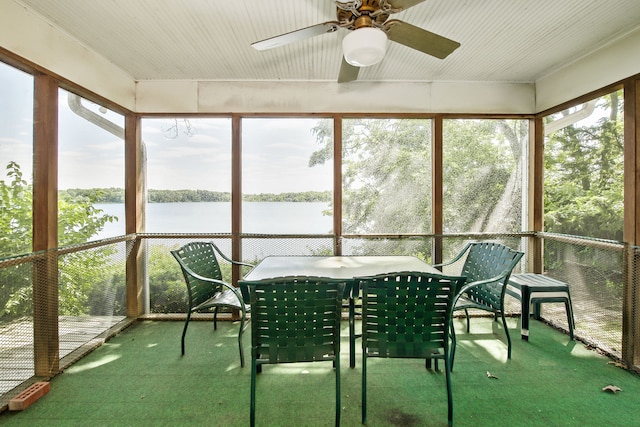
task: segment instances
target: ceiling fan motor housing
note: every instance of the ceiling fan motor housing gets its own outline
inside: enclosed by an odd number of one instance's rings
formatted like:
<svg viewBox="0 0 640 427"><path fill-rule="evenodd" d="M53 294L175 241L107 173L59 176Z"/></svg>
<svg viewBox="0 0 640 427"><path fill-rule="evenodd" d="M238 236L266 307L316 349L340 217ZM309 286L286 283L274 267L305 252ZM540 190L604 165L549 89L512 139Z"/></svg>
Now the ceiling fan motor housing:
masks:
<svg viewBox="0 0 640 427"><path fill-rule="evenodd" d="M351 30L364 27L374 27L382 28L385 21L390 17L387 13L382 13L379 0L362 0L361 5L356 9L345 9L338 7L337 10L337 17L341 27Z"/></svg>

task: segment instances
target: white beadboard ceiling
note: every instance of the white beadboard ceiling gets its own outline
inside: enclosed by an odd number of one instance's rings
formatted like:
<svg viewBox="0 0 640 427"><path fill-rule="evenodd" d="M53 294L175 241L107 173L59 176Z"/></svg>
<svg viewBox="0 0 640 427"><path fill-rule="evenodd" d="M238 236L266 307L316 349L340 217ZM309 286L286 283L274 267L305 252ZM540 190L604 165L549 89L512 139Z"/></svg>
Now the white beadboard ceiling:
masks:
<svg viewBox="0 0 640 427"><path fill-rule="evenodd" d="M336 81L342 58L341 40L348 31L344 29L260 53L249 45L253 42L308 26L336 19L336 5L331 0L15 0L128 73L136 80L293 81ZM640 27L640 0L427 0L402 12L392 15L392 19L399 19L459 42L462 46L443 61L390 41L385 58L380 64L360 70L359 81L465 81L532 82L598 49Z"/></svg>

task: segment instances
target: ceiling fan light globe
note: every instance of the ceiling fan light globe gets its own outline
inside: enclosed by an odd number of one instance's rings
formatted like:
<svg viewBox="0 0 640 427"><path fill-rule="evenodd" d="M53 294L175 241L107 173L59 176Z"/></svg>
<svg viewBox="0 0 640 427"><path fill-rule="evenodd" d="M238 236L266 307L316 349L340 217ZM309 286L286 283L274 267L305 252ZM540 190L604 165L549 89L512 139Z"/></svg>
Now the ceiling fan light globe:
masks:
<svg viewBox="0 0 640 427"><path fill-rule="evenodd" d="M359 67L365 67L377 64L382 60L385 54L388 40L386 33L379 29L371 27L364 27L352 31L345 36L342 42L343 52L345 60L351 65Z"/></svg>

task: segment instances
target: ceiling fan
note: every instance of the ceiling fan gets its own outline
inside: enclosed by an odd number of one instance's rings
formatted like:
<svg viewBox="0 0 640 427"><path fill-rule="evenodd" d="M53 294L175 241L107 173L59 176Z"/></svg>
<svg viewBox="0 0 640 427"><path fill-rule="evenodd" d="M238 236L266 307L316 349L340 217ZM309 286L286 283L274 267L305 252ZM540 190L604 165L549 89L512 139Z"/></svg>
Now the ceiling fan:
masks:
<svg viewBox="0 0 640 427"><path fill-rule="evenodd" d="M260 51L267 50L323 34L335 32L341 27L351 31L343 39L343 58L338 79L339 83L352 81L357 79L360 67L370 66L379 63L384 57L388 39L438 58L443 59L459 47L460 43L399 20L388 20L390 15L408 9L426 0L336 0L337 12L337 20L325 22L255 42L251 46Z"/></svg>

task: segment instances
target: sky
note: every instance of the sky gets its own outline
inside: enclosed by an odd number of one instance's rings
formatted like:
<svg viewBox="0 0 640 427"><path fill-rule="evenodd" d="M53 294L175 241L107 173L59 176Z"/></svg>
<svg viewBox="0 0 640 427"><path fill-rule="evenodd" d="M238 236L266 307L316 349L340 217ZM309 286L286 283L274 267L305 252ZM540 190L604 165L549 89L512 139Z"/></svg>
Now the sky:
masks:
<svg viewBox="0 0 640 427"><path fill-rule="evenodd" d="M142 135L147 155L147 189L198 189L227 192L231 191L231 118L210 118L172 119L146 118L142 121ZM312 153L320 147L311 131L320 119L310 118L252 118L242 119L243 169L243 193L248 194L311 191L331 191L333 177L331 164L309 167L308 162ZM60 90L59 103L59 188L124 188L124 146L123 139L76 115L68 105L67 92ZM0 62L0 179L6 179L6 166L12 160L19 164L25 178L31 183L32 166L33 104L33 77ZM100 117L108 120L121 129L124 125L124 117L83 99L82 105ZM603 116L602 111L596 108L595 114L579 123L592 122Z"/></svg>
<svg viewBox="0 0 640 427"><path fill-rule="evenodd" d="M231 190L231 118L193 118L188 120L189 133L184 119L147 118L142 121L142 135L147 155L147 188L152 189L200 189L226 192ZM245 118L243 122L243 192L249 194L332 190L332 164L311 167L307 164L312 153L320 148L311 131L318 119L302 118ZM59 90L59 189L78 188L124 187L124 146L123 139L75 114L68 105L67 92ZM26 74L0 62L0 179L6 179L6 165L12 160L19 164L25 178L31 183L32 163L32 142L33 78ZM85 100L81 100L84 107L122 128L124 123L124 117Z"/></svg>

